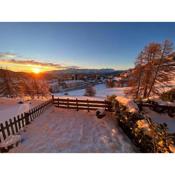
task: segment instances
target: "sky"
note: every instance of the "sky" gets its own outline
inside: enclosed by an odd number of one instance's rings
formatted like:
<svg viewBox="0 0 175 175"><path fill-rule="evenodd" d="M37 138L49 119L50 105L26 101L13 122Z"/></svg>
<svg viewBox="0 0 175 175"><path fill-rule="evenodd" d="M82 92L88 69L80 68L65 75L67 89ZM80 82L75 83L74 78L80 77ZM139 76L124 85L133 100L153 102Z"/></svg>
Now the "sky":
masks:
<svg viewBox="0 0 175 175"><path fill-rule="evenodd" d="M134 66L134 62L137 56L144 46L151 42L161 42L168 39L175 41L175 23L111 23L107 22L101 23L63 23L59 22L53 23L50 22L46 23L4 23L0 22L0 66L19 71L30 71L37 72L39 68L45 71L54 69L75 68L93 68L97 69L104 68L112 68L120 70L130 68Z"/></svg>

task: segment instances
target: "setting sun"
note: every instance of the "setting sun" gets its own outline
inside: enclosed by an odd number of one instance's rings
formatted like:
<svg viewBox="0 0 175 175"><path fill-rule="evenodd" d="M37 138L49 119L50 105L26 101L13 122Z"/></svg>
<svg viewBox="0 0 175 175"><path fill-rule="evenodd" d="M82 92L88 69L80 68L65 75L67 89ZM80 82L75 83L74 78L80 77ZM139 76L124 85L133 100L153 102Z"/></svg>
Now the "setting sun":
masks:
<svg viewBox="0 0 175 175"><path fill-rule="evenodd" d="M39 68L32 68L32 72L36 74L39 74L41 71L41 69Z"/></svg>

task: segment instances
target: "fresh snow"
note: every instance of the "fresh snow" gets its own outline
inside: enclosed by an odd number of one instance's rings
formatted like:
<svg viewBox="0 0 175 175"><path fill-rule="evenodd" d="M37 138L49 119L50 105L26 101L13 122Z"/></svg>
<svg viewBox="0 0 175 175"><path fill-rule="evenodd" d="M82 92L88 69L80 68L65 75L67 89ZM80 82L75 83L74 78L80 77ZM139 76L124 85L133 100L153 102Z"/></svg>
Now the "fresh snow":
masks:
<svg viewBox="0 0 175 175"><path fill-rule="evenodd" d="M23 113L26 112L30 111L28 110L38 105L44 101L45 99L34 100L26 101L22 104L18 104L18 101L19 103L20 99L18 99L2 98L0 98L0 123L3 123L8 120L13 118L13 117Z"/></svg>
<svg viewBox="0 0 175 175"><path fill-rule="evenodd" d="M106 88L105 84L99 84L95 86L96 92L96 93L95 97L90 97L84 96L85 92L85 89L73 90L67 92L68 94L69 95L64 95L64 92L52 94L55 96L59 96L63 98L72 98L87 99L87 98L93 100L104 99L108 96L112 95L121 96L125 96L124 91L125 89L126 91L126 87L120 88L117 87L113 88Z"/></svg>
<svg viewBox="0 0 175 175"><path fill-rule="evenodd" d="M142 108L144 109L144 111L147 115L149 117L155 122L161 124L166 123L168 127L168 129L170 133L174 133L175 131L175 118L173 118L169 117L167 113L158 113L154 111L153 111L150 109L146 107Z"/></svg>
<svg viewBox="0 0 175 175"><path fill-rule="evenodd" d="M18 147L11 149L10 152L38 152L36 153L50 152L79 153L83 152L86 153L91 152L89 153L98 152L102 153L109 152L133 152L137 151L125 134L120 130L118 126L115 118L109 113L103 119L99 119L95 116L95 112L80 111L70 110L52 107L47 110L47 111L37 118L29 125L25 128L26 132L21 132L22 140Z"/></svg>
<svg viewBox="0 0 175 175"><path fill-rule="evenodd" d="M10 146L14 145L20 142L21 140L21 136L19 135L12 135L8 137L7 137L5 141L4 139L4 141L0 143L0 148L6 148Z"/></svg>
<svg viewBox="0 0 175 175"><path fill-rule="evenodd" d="M116 99L119 103L127 108L128 112L134 113L139 111L137 104L136 103L135 104L133 100L122 96L117 96Z"/></svg>

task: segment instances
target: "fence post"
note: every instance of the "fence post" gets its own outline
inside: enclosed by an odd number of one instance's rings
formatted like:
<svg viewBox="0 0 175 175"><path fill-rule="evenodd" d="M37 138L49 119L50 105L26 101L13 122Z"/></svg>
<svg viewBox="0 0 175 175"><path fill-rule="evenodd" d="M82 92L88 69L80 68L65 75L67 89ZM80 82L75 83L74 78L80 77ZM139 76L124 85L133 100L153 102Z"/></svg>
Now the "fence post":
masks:
<svg viewBox="0 0 175 175"><path fill-rule="evenodd" d="M58 98L58 108L59 106L59 96Z"/></svg>
<svg viewBox="0 0 175 175"><path fill-rule="evenodd" d="M69 98L67 98L67 108L69 108Z"/></svg>
<svg viewBox="0 0 175 175"><path fill-rule="evenodd" d="M88 111L89 113L89 103L88 98L87 101Z"/></svg>
<svg viewBox="0 0 175 175"><path fill-rule="evenodd" d="M78 99L76 97L76 102L77 112L79 110L78 107Z"/></svg>
<svg viewBox="0 0 175 175"><path fill-rule="evenodd" d="M7 132L8 137L10 134L9 124L8 121L5 121L5 125Z"/></svg>
<svg viewBox="0 0 175 175"><path fill-rule="evenodd" d="M3 124L1 122L0 126L2 134L4 141L6 138L6 136Z"/></svg>
<svg viewBox="0 0 175 175"><path fill-rule="evenodd" d="M12 119L9 119L10 125L11 130L13 135L15 134L15 131L14 131Z"/></svg>
<svg viewBox="0 0 175 175"><path fill-rule="evenodd" d="M29 117L29 113L24 113L25 119L25 121L26 125L30 124Z"/></svg>
<svg viewBox="0 0 175 175"><path fill-rule="evenodd" d="M54 95L52 95L52 103L54 103Z"/></svg>

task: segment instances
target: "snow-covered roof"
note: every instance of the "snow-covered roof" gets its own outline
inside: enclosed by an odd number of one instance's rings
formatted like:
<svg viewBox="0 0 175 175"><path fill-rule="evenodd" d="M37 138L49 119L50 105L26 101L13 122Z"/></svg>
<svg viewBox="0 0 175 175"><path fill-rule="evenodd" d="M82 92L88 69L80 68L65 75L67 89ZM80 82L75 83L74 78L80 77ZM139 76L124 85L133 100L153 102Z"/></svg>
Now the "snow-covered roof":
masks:
<svg viewBox="0 0 175 175"><path fill-rule="evenodd" d="M119 81L120 79L121 81L121 77L114 77L113 80Z"/></svg>
<svg viewBox="0 0 175 175"><path fill-rule="evenodd" d="M74 83L83 83L85 81L81 80L67 80L63 82L67 83L65 84Z"/></svg>

